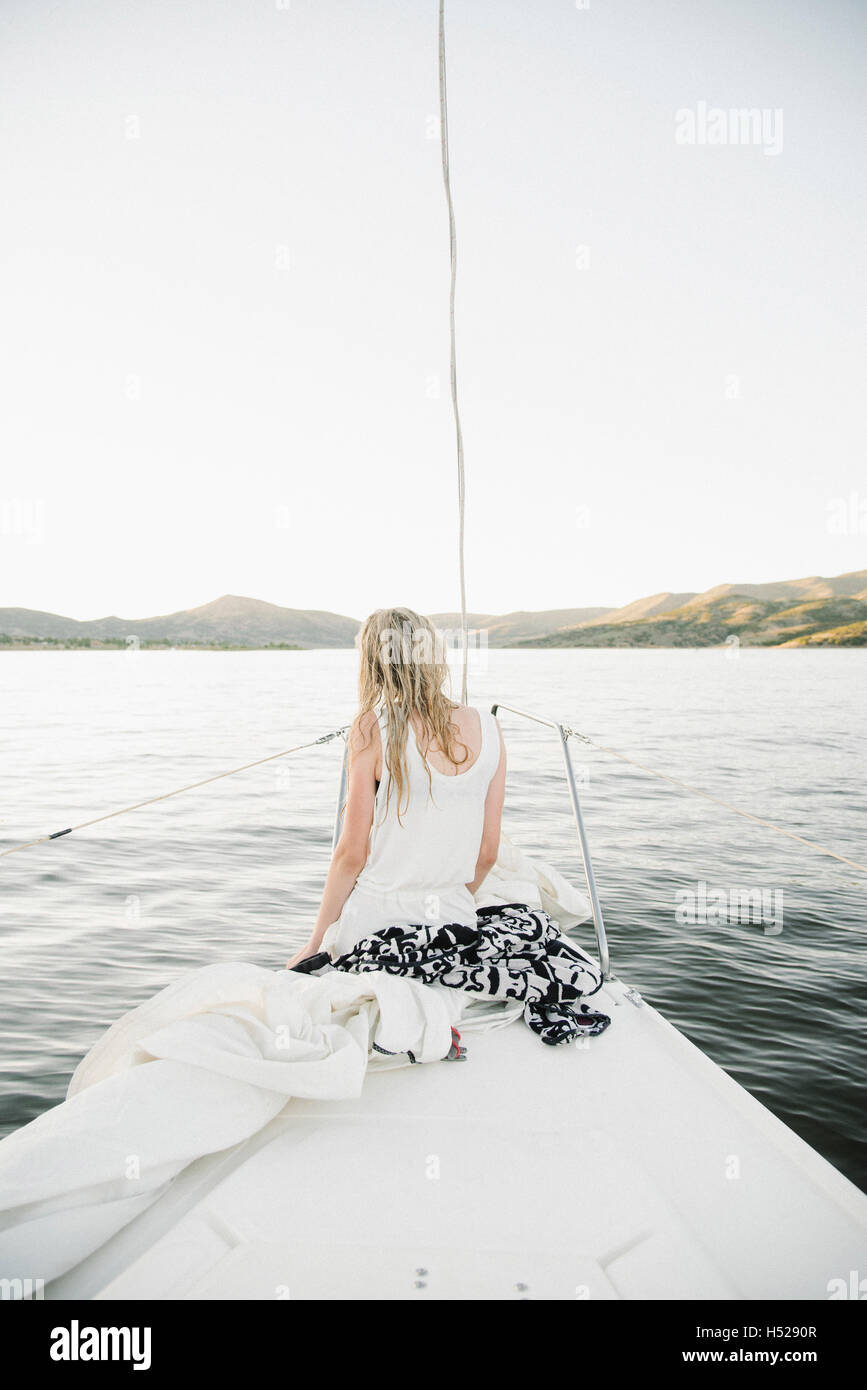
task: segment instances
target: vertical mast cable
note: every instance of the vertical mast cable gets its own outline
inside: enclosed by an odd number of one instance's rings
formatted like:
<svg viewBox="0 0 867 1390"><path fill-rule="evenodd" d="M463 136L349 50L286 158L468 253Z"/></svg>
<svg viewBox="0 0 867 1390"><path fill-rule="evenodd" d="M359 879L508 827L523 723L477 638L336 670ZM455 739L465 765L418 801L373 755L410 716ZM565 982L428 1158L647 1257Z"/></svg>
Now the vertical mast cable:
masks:
<svg viewBox="0 0 867 1390"><path fill-rule="evenodd" d="M467 704L467 674L468 640L464 553L465 476L463 442L458 403L457 385L455 319L456 254L455 222L449 170L446 70L445 29L444 12L445 0L439 0L438 40L440 124L443 177L448 209L451 270L449 315L450 323L450 373L451 393L456 432L459 516L459 535L458 539L462 651L461 702Z"/></svg>

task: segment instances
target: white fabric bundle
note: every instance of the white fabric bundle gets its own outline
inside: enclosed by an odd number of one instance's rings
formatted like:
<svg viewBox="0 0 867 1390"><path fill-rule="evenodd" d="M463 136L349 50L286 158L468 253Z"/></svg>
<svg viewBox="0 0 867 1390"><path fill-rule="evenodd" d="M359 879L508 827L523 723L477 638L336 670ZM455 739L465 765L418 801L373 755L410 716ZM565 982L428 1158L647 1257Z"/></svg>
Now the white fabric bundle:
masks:
<svg viewBox="0 0 867 1390"><path fill-rule="evenodd" d="M356 976L335 972L317 978L245 964L223 964L192 971L114 1024L78 1066L66 1100L0 1142L0 1276L50 1280L74 1266L156 1199L181 1169L200 1156L231 1147L262 1129L293 1096L334 1100L359 1096L368 1065L408 1064L408 1057L381 1060L371 1044L396 1053L411 1051L420 1063L443 1059L452 1045L450 1011L443 992L383 974Z"/></svg>

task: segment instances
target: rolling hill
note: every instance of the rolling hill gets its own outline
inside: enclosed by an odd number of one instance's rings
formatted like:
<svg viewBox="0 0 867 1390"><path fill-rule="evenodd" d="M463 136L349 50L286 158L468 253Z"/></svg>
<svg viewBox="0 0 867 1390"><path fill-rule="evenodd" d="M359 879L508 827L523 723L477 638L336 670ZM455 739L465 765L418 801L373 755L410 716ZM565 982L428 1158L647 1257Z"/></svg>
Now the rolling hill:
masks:
<svg viewBox="0 0 867 1390"><path fill-rule="evenodd" d="M134 620L112 616L95 620L81 621L53 614L18 608L0 609L0 634L10 639L52 639L60 641L95 641L136 637L143 641L189 645L235 645L253 648L276 644L315 648L351 646L358 627L358 620L323 611L290 609L252 598L225 595L202 606L161 616Z"/></svg>
<svg viewBox="0 0 867 1390"><path fill-rule="evenodd" d="M718 646L735 636L742 646L763 646L864 645L867 641L867 570L831 579L816 578L764 585L721 585L653 615L630 620L626 615L641 605L630 605L592 623L520 642L520 646L636 647L693 647Z"/></svg>
<svg viewBox="0 0 867 1390"><path fill-rule="evenodd" d="M615 610L596 607L591 608L532 611L518 611L504 615L468 614L468 626L477 629L485 629L488 634L488 644L493 647L506 647L515 645L529 639L572 629L604 618ZM439 629L459 630L461 622L460 613L440 613L429 615Z"/></svg>

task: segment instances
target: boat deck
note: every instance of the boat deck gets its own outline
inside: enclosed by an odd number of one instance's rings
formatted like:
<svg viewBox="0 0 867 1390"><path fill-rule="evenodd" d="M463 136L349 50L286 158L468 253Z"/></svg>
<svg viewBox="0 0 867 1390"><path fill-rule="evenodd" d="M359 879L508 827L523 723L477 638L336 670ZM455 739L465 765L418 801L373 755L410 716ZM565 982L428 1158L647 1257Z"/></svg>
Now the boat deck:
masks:
<svg viewBox="0 0 867 1390"><path fill-rule="evenodd" d="M595 997L614 1020L604 1035L549 1049L519 1020L495 1030L465 1034L468 1060L370 1072L358 1101L292 1102L252 1141L193 1164L151 1209L47 1291L48 1298L191 1299L653 1299L828 1298L828 1282L864 1266L867 1255L867 1198L649 1006L632 1004L621 981L612 981Z"/></svg>

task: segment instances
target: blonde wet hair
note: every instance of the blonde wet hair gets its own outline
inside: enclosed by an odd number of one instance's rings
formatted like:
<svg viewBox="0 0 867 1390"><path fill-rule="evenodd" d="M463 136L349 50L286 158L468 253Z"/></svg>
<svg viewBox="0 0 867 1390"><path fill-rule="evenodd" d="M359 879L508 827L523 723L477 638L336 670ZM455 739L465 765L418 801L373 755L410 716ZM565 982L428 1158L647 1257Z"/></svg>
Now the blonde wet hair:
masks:
<svg viewBox="0 0 867 1390"><path fill-rule="evenodd" d="M444 639L427 618L404 606L374 610L364 623L356 641L360 655L359 684L359 718L382 705L386 719L388 741L383 772L389 773L386 801L387 812L392 781L396 791L398 821L404 792L409 795L406 750L412 712L419 715L425 746L435 744L456 767L461 766L470 757L470 750L458 738L451 714L460 706L443 692L450 679ZM419 742L419 749L426 768L432 794L431 768ZM463 748L463 756L458 756L458 748Z"/></svg>

